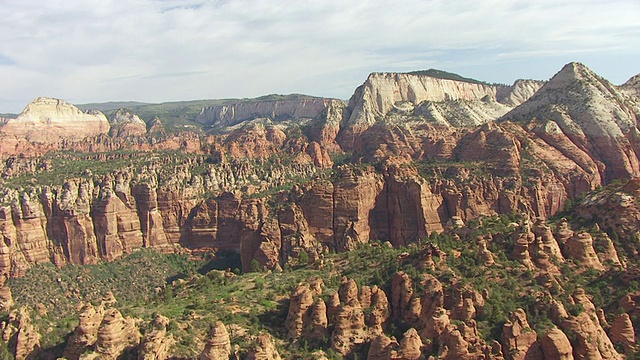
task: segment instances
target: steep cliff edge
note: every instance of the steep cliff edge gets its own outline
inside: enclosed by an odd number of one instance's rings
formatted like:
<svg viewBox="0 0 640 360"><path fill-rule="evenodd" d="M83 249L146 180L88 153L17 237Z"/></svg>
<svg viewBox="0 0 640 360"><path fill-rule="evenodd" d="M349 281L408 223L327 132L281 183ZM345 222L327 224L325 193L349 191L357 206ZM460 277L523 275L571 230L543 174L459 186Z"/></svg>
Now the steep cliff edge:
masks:
<svg viewBox="0 0 640 360"><path fill-rule="evenodd" d="M540 81L528 80L518 80L512 86L485 84L485 83L434 77L419 73L371 73L363 85L358 87L349 101L348 110L348 118L340 138L340 144L349 149L359 134L378 122L389 122L389 114L400 114L399 121L411 120L421 122L430 122L441 125L459 127L475 126L494 120L528 99L544 84Z"/></svg>
<svg viewBox="0 0 640 360"><path fill-rule="evenodd" d="M82 149L89 144L90 154L67 154L68 160L19 157L6 159L3 175L10 190L1 197L6 202L4 228L6 243L6 272L18 276L32 263L44 261L86 264L102 259L113 260L140 247L156 247L169 250L177 245L235 250L242 253L246 270L254 260L275 270L303 251L313 255L325 247L342 251L351 250L371 239L387 240L396 245L405 245L444 229L454 217L466 221L481 216L523 211L543 219L560 211L568 200L616 178L630 177L637 172L640 143L630 98L580 64L567 65L547 83L522 79L509 86L435 77L419 73L373 73L355 93L347 106L339 100L302 97L258 99L202 109L200 120L226 131L203 134L187 133L169 137L154 120L154 135L147 134L145 122L129 111L120 110L111 115L111 135L64 142L65 146ZM129 146L151 152L178 147L182 151L161 153L155 156L101 152ZM63 185L51 181L51 174L71 167L78 171ZM91 166L106 161L120 170L91 172ZM94 161L79 171L75 168L75 156ZM549 120L563 108L567 121ZM52 117L62 111L54 107L40 113ZM25 175L28 180L17 188L9 184ZM57 101L74 114L72 105ZM492 119L508 111L496 124ZM24 114L29 114L36 105L29 105ZM354 142L344 141L350 132Z"/></svg>
<svg viewBox="0 0 640 360"><path fill-rule="evenodd" d="M233 126L245 121L261 118L267 118L274 121L312 119L317 118L327 107L330 103L338 100L318 98L305 98L301 99L265 100L259 101L258 99L228 104L202 108L195 120L198 123L211 126L215 128L221 128Z"/></svg>
<svg viewBox="0 0 640 360"><path fill-rule="evenodd" d="M629 99L622 94L617 87L594 73L584 65L579 63L568 63L531 98L501 118L501 121L528 122L537 125L532 132L549 144L575 160L579 153L583 153L593 160L598 172L605 182L618 178L627 178L640 175L640 165L638 159L640 152L640 131L637 124L639 115ZM571 142L564 146L561 139L567 139Z"/></svg>

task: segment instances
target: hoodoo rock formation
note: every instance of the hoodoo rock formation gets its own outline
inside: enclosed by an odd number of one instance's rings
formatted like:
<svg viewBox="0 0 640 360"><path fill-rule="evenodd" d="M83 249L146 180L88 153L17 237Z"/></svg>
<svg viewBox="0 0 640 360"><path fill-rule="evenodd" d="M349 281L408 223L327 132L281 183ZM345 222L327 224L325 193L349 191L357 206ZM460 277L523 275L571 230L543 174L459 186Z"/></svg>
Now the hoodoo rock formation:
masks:
<svg viewBox="0 0 640 360"><path fill-rule="evenodd" d="M224 324L218 320L215 325L211 326L205 348L199 356L199 360L225 360L230 358L231 352L231 345L229 335Z"/></svg>
<svg viewBox="0 0 640 360"><path fill-rule="evenodd" d="M145 336L139 346L138 359L141 360L160 360L169 358L171 353L171 348L175 342L172 335L168 335L167 332L169 324L169 318L157 314L153 321L153 330Z"/></svg>
<svg viewBox="0 0 640 360"><path fill-rule="evenodd" d="M138 113L126 109L84 112L61 100L38 98L0 127L0 296L2 347L21 360L51 351L70 360L85 358L123 358L278 359L298 356L385 359L623 359L638 351L640 220L640 80L637 76L618 87L579 63L569 63L548 81L518 80L512 86L489 84L438 71L371 74L348 101L292 95L193 104L163 112L163 106L140 105ZM38 314L19 309L32 297L17 280L45 268L48 275L69 265L102 265L134 253L214 260L199 271L228 255L241 262L204 275L158 272L162 284L139 305L123 307L127 318L110 304L92 305L85 298L104 289L66 286L66 281L82 281L87 272L59 278L47 289L60 294L30 305ZM49 315L63 298L83 300L77 328L62 329L52 325L36 330L38 322L52 324ZM65 341L52 345L46 341L64 331ZM139 272L131 274L131 282L142 283Z"/></svg>
<svg viewBox="0 0 640 360"><path fill-rule="evenodd" d="M281 360L280 355L273 342L272 336L267 333L258 336L255 343L253 347L248 353L246 359L249 360Z"/></svg>
<svg viewBox="0 0 640 360"><path fill-rule="evenodd" d="M95 352L104 359L117 359L126 349L135 347L140 343L141 335L135 324L134 319L128 318L124 318L118 309L109 309L105 311L105 315L98 329L97 335L97 339L95 343Z"/></svg>

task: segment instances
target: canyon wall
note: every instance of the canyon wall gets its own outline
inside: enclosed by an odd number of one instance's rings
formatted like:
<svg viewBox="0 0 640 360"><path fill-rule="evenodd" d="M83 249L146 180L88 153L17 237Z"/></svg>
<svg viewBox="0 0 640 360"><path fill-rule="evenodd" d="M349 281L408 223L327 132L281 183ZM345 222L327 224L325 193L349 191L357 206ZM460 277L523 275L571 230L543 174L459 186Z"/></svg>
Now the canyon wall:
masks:
<svg viewBox="0 0 640 360"><path fill-rule="evenodd" d="M216 126L232 126L248 120L252 120L258 118L268 118L272 120L290 120L313 119L319 116L329 104L333 100L320 98L309 98L311 99L291 100L257 101L249 101L202 108L195 121L201 124Z"/></svg>
<svg viewBox="0 0 640 360"><path fill-rule="evenodd" d="M117 111L108 121L96 114L82 113L71 105L50 99L37 99L19 116L0 129L3 139L19 139L24 148L3 144L4 155L40 146L40 151L75 149L111 159L105 152L124 148L150 152L166 149L182 150L177 156L191 157L163 174L150 163L140 168L133 166L104 176L60 178L66 185L40 186L36 182L4 193L2 212L4 271L17 276L32 263L47 261L55 263L92 263L100 259L112 260L141 247L208 247L241 252L245 271L255 259L264 267L278 268L303 251L315 257L327 248L345 252L372 240L388 241L401 246L443 230L452 219L467 220L482 216L522 211L543 219L560 211L568 200L614 179L640 176L640 134L634 82L616 88L581 64L570 63L546 83L522 79L509 86L435 78L417 74L374 73L357 89L348 104L332 99L301 99L252 101L203 109L198 121L226 129L222 133L166 135L159 120L152 121L146 134L139 116L124 110ZM70 124L68 130L92 121L108 126L93 126L83 139L58 138L59 143L37 144L10 124L32 124L42 132L58 128L56 124ZM8 178L53 170L50 159L39 162L27 155L5 159L3 175ZM284 119L305 121L291 126L272 123ZM272 122L254 121L259 116L268 117Z"/></svg>

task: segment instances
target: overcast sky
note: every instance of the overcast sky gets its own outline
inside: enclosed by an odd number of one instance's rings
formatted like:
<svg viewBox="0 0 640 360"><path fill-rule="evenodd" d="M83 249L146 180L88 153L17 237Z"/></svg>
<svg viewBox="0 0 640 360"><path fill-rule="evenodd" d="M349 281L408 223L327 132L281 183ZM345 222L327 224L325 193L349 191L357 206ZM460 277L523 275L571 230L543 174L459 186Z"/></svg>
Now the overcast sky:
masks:
<svg viewBox="0 0 640 360"><path fill-rule="evenodd" d="M580 61L615 84L620 84L640 71L640 0L474 0L352 0L131 0L0 0L0 112L20 112L34 97L49 96L77 103L127 100L148 102L258 96L273 93L298 93L347 99L372 71L406 71L435 68L490 82L512 83L517 78L549 79L567 62Z"/></svg>

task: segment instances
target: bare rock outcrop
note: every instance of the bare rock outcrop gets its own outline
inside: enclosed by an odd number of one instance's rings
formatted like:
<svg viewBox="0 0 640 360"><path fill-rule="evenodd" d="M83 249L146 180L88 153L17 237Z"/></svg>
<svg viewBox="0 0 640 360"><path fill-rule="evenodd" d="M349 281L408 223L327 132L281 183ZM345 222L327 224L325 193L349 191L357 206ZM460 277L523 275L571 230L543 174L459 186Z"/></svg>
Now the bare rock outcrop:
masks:
<svg viewBox="0 0 640 360"><path fill-rule="evenodd" d="M267 118L274 121L310 119L314 119L323 113L332 100L320 98L310 98L306 99L295 99L252 101L240 102L229 104L203 108L196 118L196 122L217 127L224 127L236 125L242 122L259 118Z"/></svg>
<svg viewBox="0 0 640 360"><path fill-rule="evenodd" d="M599 232L595 235L594 242L594 248L599 250L597 254L600 260L603 265L608 267L613 266L623 266L613 242L607 233L603 232Z"/></svg>
<svg viewBox="0 0 640 360"><path fill-rule="evenodd" d="M561 262L564 261L560 247L552 232L551 228L546 224L544 220L538 219L533 230L537 240L541 243L542 250L551 257L551 258Z"/></svg>
<svg viewBox="0 0 640 360"><path fill-rule="evenodd" d="M501 119L515 121L523 121L539 118L552 119L558 127L557 134L564 134L579 150L571 152L575 154L582 152L587 153L596 167L588 166L606 181L615 178L628 178L639 175L638 151L636 139L638 131L633 107L614 85L594 73L583 64L574 62L566 65L528 100L507 114ZM569 155L568 148L555 141L548 141L549 144ZM590 151L591 148L599 148L598 152ZM579 163L578 157L569 154ZM547 136L540 134L543 139Z"/></svg>
<svg viewBox="0 0 640 360"><path fill-rule="evenodd" d="M367 356L367 360L385 360L392 359L392 354L393 348L398 346L398 343L382 333L374 338L371 342Z"/></svg>
<svg viewBox="0 0 640 360"><path fill-rule="evenodd" d="M136 204L133 197L126 198L122 196L118 196L116 191L109 187L105 186L100 188L98 197L94 203L92 210L94 224L99 252L102 258L111 261L143 245L143 242L140 220L136 211Z"/></svg>
<svg viewBox="0 0 640 360"><path fill-rule="evenodd" d="M574 334L575 338L571 341L573 348L573 353L575 358L589 358L596 357L604 359L622 359L622 356L616 352L610 340L606 335L598 323L591 318L585 311L576 316L573 316L563 321L560 325L561 329L566 333Z"/></svg>
<svg viewBox="0 0 640 360"><path fill-rule="evenodd" d="M398 104L406 102L414 106L426 101L437 102L461 100L466 101L480 100L486 97L494 99L504 97L509 91L508 87L495 86L484 84L478 82L453 80L432 76L428 73L423 74L419 73L371 73L365 83L358 88L349 102L349 107L351 115L348 121L349 125L361 127L374 124L377 118L386 115ZM515 102L516 99L526 97L524 90L525 86L518 86L518 92L519 96L514 93L511 102ZM535 87L532 83L531 88Z"/></svg>
<svg viewBox="0 0 640 360"><path fill-rule="evenodd" d="M12 344L11 349L16 360L24 360L34 357L40 350L40 335L32 322L30 312L25 308L20 308L11 312L9 316L9 322L4 330L3 337L8 342Z"/></svg>
<svg viewBox="0 0 640 360"><path fill-rule="evenodd" d="M368 339L363 311L359 304L357 303L350 305L344 305L340 307L336 315L335 326L331 336L331 345L334 350L341 354L346 355L354 351L359 346L364 344Z"/></svg>
<svg viewBox="0 0 640 360"><path fill-rule="evenodd" d="M0 311L4 311L8 312L14 304L13 299L11 288L5 283L8 278L8 274L0 272Z"/></svg>
<svg viewBox="0 0 640 360"><path fill-rule="evenodd" d="M397 359L408 360L417 360L421 358L422 354L422 348L423 344L420 337L417 332L414 328L409 328L403 335L397 354Z"/></svg>
<svg viewBox="0 0 640 360"><path fill-rule="evenodd" d="M501 337L501 341L503 346L503 352L506 359L518 360L529 359L542 359L540 347L537 337L537 333L530 327L527 321L526 314L523 309L517 309L509 314L509 318L503 327L503 332Z"/></svg>
<svg viewBox="0 0 640 360"><path fill-rule="evenodd" d="M563 247L564 253L567 258L573 259L583 266L589 267L598 270L604 270L604 267L600 261L593 247L593 239L589 233L585 232L580 232L567 240Z"/></svg>
<svg viewBox="0 0 640 360"><path fill-rule="evenodd" d="M363 171L346 167L342 167L338 169L340 173L340 179L334 183L334 190L333 197L334 201L333 224L334 234L336 242L335 246L338 251L346 251L355 249L358 245L369 241L371 229L369 219L369 215L375 206L375 201L383 186L383 182L381 176L375 172L373 168L368 168Z"/></svg>
<svg viewBox="0 0 640 360"><path fill-rule="evenodd" d="M110 129L108 134L112 137L118 137L141 136L147 134L147 125L139 116L128 110L120 108L109 117Z"/></svg>
<svg viewBox="0 0 640 360"><path fill-rule="evenodd" d="M105 315L98 329L97 338L95 345L95 352L106 359L116 359L127 349L136 347L140 343L141 335L136 326L134 319L128 318L124 318L118 310L113 308L105 311Z"/></svg>
<svg viewBox="0 0 640 360"><path fill-rule="evenodd" d="M249 360L281 360L279 353L274 345L272 337L267 333L263 333L257 337L256 342L253 347L253 348L248 351L246 359Z"/></svg>
<svg viewBox="0 0 640 360"><path fill-rule="evenodd" d="M290 304L288 314L285 323L285 325L288 330L288 337L291 339L297 339L302 335L305 327L305 320L308 316L308 312L314 303L313 293L307 284L302 283L297 286L290 297Z"/></svg>
<svg viewBox="0 0 640 360"><path fill-rule="evenodd" d="M421 335L420 333L422 339L437 339L445 330L450 324L450 319L447 311L443 308L439 307L434 311L430 317L426 319L424 328L422 330Z"/></svg>
<svg viewBox="0 0 640 360"><path fill-rule="evenodd" d="M422 342L416 330L412 328L405 332L399 345L395 339L392 339L383 334L379 335L372 340L367 357L368 360L417 360L421 358L422 354Z"/></svg>
<svg viewBox="0 0 640 360"><path fill-rule="evenodd" d="M200 360L229 360L231 353L231 346L229 334L225 326L221 321L217 321L210 329L207 338L206 344L204 349L200 354L198 358Z"/></svg>
<svg viewBox="0 0 640 360"><path fill-rule="evenodd" d="M153 330L145 336L139 346L138 355L138 360L163 360L170 357L170 350L175 342L172 335L167 335L167 328L169 324L169 319L159 314L153 319Z"/></svg>
<svg viewBox="0 0 640 360"><path fill-rule="evenodd" d="M376 286L374 286L371 291L371 300L368 309L368 315L366 319L366 324L369 330L368 330L371 335L377 335L382 334L384 325L390 315L390 308L388 298L384 291Z"/></svg>
<svg viewBox="0 0 640 360"><path fill-rule="evenodd" d="M465 360L471 360L473 357L469 350L469 344L456 326L452 325L448 325L444 330L439 338L441 344L438 353L438 357L443 359L450 360L458 359Z"/></svg>
<svg viewBox="0 0 640 360"><path fill-rule="evenodd" d="M567 334L572 334L571 342L573 349L573 354L575 358L590 358L615 359L622 359L622 355L616 351L612 342L602 327L596 313L596 309L583 289L577 289L572 295L574 302L581 305L584 311L574 316L570 316L561 321L560 328Z"/></svg>
<svg viewBox="0 0 640 360"><path fill-rule="evenodd" d="M413 296L414 290L413 282L407 273L402 272L398 272L393 275L392 284L391 302L392 308L392 314L394 318L408 320L410 312L410 307Z"/></svg>
<svg viewBox="0 0 640 360"><path fill-rule="evenodd" d="M349 354L362 345L369 339L366 326L364 310L361 305L358 299L358 289L354 279L344 279L340 286L338 293L338 297L340 304L335 313L335 326L330 338L331 346L334 350L343 355Z"/></svg>
<svg viewBox="0 0 640 360"><path fill-rule="evenodd" d="M309 324L306 326L306 330L303 334L303 337L309 339L324 339L328 338L329 334L328 326L327 309L325 302L319 297L314 303L310 309L308 319L304 322Z"/></svg>
<svg viewBox="0 0 640 360"><path fill-rule="evenodd" d="M570 342L564 332L556 327L554 327L540 338L540 346L545 359L572 360L574 359L573 354L573 350Z"/></svg>
<svg viewBox="0 0 640 360"><path fill-rule="evenodd" d="M97 340L98 336L98 330L104 317L104 308L101 306L95 307L90 304L86 304L79 315L79 324L69 338L65 347L64 353L64 357L70 360L78 360L82 354L93 346Z"/></svg>
<svg viewBox="0 0 640 360"><path fill-rule="evenodd" d="M558 243L562 246L572 237L574 236L574 231L572 230L568 221L566 218L561 218L557 224L555 232Z"/></svg>
<svg viewBox="0 0 640 360"><path fill-rule="evenodd" d="M616 317L609 330L609 336L611 340L614 344L622 344L625 354L629 354L634 352L637 348L637 344L633 324L628 314L624 313L617 316Z"/></svg>

